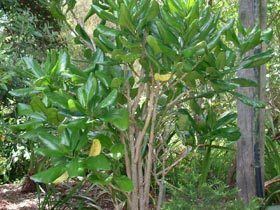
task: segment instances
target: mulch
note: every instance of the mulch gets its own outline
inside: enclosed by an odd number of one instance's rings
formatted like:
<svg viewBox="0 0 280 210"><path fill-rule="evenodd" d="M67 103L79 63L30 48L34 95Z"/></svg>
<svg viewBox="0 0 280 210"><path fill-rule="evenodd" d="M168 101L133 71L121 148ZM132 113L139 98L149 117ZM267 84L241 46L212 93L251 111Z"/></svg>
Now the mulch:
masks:
<svg viewBox="0 0 280 210"><path fill-rule="evenodd" d="M38 201L35 194L33 193L22 193L21 190L21 186L16 184L5 184L0 186L0 210L37 210L38 208L38 204L37 206Z"/></svg>
<svg viewBox="0 0 280 210"><path fill-rule="evenodd" d="M22 193L22 186L18 184L5 184L0 186L0 210L35 210L39 209L38 206L38 200L35 193L30 192L28 193ZM96 186L92 187L90 191L87 191L91 185L87 182L80 191L80 195L85 195L91 198L95 198L96 203L101 209L106 210L113 210L114 208L111 198L108 193L102 193L102 190ZM81 201L73 198L66 203L59 207L59 209L67 210L70 209L75 209L75 206ZM63 199L65 195L67 195L70 188L65 188L62 184L57 187L57 192L55 196L58 198ZM85 209L95 209L88 205L86 200L83 200ZM72 184L75 185L75 183Z"/></svg>

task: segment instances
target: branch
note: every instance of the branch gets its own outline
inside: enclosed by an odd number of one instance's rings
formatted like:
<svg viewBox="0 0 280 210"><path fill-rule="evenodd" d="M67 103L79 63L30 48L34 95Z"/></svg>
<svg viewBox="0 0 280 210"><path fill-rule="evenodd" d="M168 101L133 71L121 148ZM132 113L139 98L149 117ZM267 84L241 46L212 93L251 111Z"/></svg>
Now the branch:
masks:
<svg viewBox="0 0 280 210"><path fill-rule="evenodd" d="M161 175L164 176L171 170L181 162L190 152L187 147L185 150L175 162L171 165L165 169L157 173L157 175L163 174Z"/></svg>
<svg viewBox="0 0 280 210"><path fill-rule="evenodd" d="M148 112L143 129L142 130L139 134L137 138L135 146L136 152L134 159L134 162L137 162L140 154L141 146L142 143L147 130L151 120L154 106L154 103L155 93L153 85L151 88L151 92L149 97L150 99L148 105Z"/></svg>
<svg viewBox="0 0 280 210"><path fill-rule="evenodd" d="M125 151L125 158L126 172L129 178L131 178L130 162L130 160L128 154L127 146L126 144L124 135L121 133L120 135L120 139L122 143L123 145L124 143Z"/></svg>

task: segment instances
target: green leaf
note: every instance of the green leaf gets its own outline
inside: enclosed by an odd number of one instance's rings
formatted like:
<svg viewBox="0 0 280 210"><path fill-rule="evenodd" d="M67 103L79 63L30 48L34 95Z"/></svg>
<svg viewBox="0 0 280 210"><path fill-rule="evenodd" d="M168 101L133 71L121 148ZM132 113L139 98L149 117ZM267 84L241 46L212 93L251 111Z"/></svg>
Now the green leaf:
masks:
<svg viewBox="0 0 280 210"><path fill-rule="evenodd" d="M122 144L115 144L111 147L110 151L111 149L112 156L113 158L119 160L124 155L125 151L125 146Z"/></svg>
<svg viewBox="0 0 280 210"><path fill-rule="evenodd" d="M59 55L56 65L52 68L51 73L50 71L51 75L52 75L58 72L62 72L66 70L68 60L68 56L66 52L61 52Z"/></svg>
<svg viewBox="0 0 280 210"><path fill-rule="evenodd" d="M104 121L111 123L119 129L123 131L127 129L129 125L129 114L127 110L125 109L116 109L109 112L103 117Z"/></svg>
<svg viewBox="0 0 280 210"><path fill-rule="evenodd" d="M113 36L114 37L116 36L121 32L113 28L111 28L107 26L100 24L96 27L96 30L101 34L109 36Z"/></svg>
<svg viewBox="0 0 280 210"><path fill-rule="evenodd" d="M94 184L97 185L105 186L111 183L113 177L112 174L109 175L105 173L94 173L96 174L91 174L89 177L89 181Z"/></svg>
<svg viewBox="0 0 280 210"><path fill-rule="evenodd" d="M132 24L132 19L128 9L124 3L122 3L120 7L119 16L119 25L123 27L128 29L129 30L133 33L134 33L135 29L133 23Z"/></svg>
<svg viewBox="0 0 280 210"><path fill-rule="evenodd" d="M202 109L201 108L197 102L197 101L193 99L194 100L190 100L190 106L193 111L197 114L201 114L202 113Z"/></svg>
<svg viewBox="0 0 280 210"><path fill-rule="evenodd" d="M215 127L216 129L224 126L230 123L231 123L236 120L237 116L237 114L235 113L227 113L223 114L221 118L218 119L216 124Z"/></svg>
<svg viewBox="0 0 280 210"><path fill-rule="evenodd" d="M271 49L264 52L258 53L248 57L244 58L241 64L241 68L251 68L258 67L268 62L273 56L273 49L272 51Z"/></svg>
<svg viewBox="0 0 280 210"><path fill-rule="evenodd" d="M49 92L47 93L46 94L46 95L48 99L52 104L56 106L64 109L68 109L68 100L71 98L65 94L64 94L60 92Z"/></svg>
<svg viewBox="0 0 280 210"><path fill-rule="evenodd" d="M42 70L40 66L37 62L33 60L34 59L30 57L26 57L22 59L25 61L25 62L28 68L29 69L31 70L35 77L39 78L45 76L45 74Z"/></svg>
<svg viewBox="0 0 280 210"><path fill-rule="evenodd" d="M267 44L269 44L269 43L271 40L273 36L273 32L271 28L268 28L268 29L262 32L261 36L261 40Z"/></svg>
<svg viewBox="0 0 280 210"><path fill-rule="evenodd" d="M34 88L20 88L22 89L18 89L10 91L9 90L9 94L16 97L22 97L27 96L29 95L38 93L39 91L34 90Z"/></svg>
<svg viewBox="0 0 280 210"><path fill-rule="evenodd" d="M106 88L109 88L111 83L111 79L107 71L107 74L106 71L96 71L95 74L96 76L102 83Z"/></svg>
<svg viewBox="0 0 280 210"><path fill-rule="evenodd" d="M26 131L33 130L41 126L42 126L42 122L41 124L40 121L36 120L32 120L21 124L13 125L11 127L12 129L17 130L22 130Z"/></svg>
<svg viewBox="0 0 280 210"><path fill-rule="evenodd" d="M167 44L177 44L178 42L178 38L176 38L176 37L169 29L167 25L160 20L158 20L156 21L157 29L158 29L160 34L162 38L164 43Z"/></svg>
<svg viewBox="0 0 280 210"><path fill-rule="evenodd" d="M111 164L107 157L105 155L101 154L100 155L93 157L89 157L87 158L85 163L87 168L91 170L97 170L95 171L104 170L110 170L111 168Z"/></svg>
<svg viewBox="0 0 280 210"><path fill-rule="evenodd" d="M134 187L132 182L128 177L124 176L119 176L121 177L114 177L114 181L120 190L126 192L131 192L133 190L133 186Z"/></svg>
<svg viewBox="0 0 280 210"><path fill-rule="evenodd" d="M258 28L257 26L256 26L249 35L244 42L241 43L241 52L244 53L252 49L261 43L261 32Z"/></svg>
<svg viewBox="0 0 280 210"><path fill-rule="evenodd" d="M94 96L96 95L98 87L97 79L91 74L89 75L91 76L89 76L84 88L86 95L86 100L87 104L90 102L93 97Z"/></svg>
<svg viewBox="0 0 280 210"><path fill-rule="evenodd" d="M211 109L209 109L206 117L206 123L208 127L212 129L215 125L217 120L217 116L215 112Z"/></svg>
<svg viewBox="0 0 280 210"><path fill-rule="evenodd" d="M55 108L49 108L45 110L44 114L46 115L47 119L47 121L54 125L59 125L59 124L64 118L63 116L59 114L57 109Z"/></svg>
<svg viewBox="0 0 280 210"><path fill-rule="evenodd" d="M60 147L58 138L46 132L41 132L37 135L39 135L39 138L44 145L49 149L55 151L59 151L62 155L61 147Z"/></svg>
<svg viewBox="0 0 280 210"><path fill-rule="evenodd" d="M218 69L223 69L226 65L226 56L225 52L220 52L217 57L216 61L216 65Z"/></svg>
<svg viewBox="0 0 280 210"><path fill-rule="evenodd" d="M186 19L187 19L188 23L190 24L197 19L199 19L199 1L195 1L194 5L193 3L192 6L188 7L190 8L190 11ZM192 0L191 1L192 3Z"/></svg>
<svg viewBox="0 0 280 210"><path fill-rule="evenodd" d="M215 48L219 41L222 34L223 34L232 28L234 23L234 19L230 19L217 33L215 37L211 40L211 42L207 44L208 51L209 50L213 50L211 49Z"/></svg>
<svg viewBox="0 0 280 210"><path fill-rule="evenodd" d="M256 87L259 85L254 81L249 79L243 78L234 78L229 81L236 84L237 84L241 87Z"/></svg>
<svg viewBox="0 0 280 210"><path fill-rule="evenodd" d="M118 88L122 85L123 81L123 78L114 78L111 82L111 86L110 84L111 88Z"/></svg>
<svg viewBox="0 0 280 210"><path fill-rule="evenodd" d="M53 16L54 17L60 20L65 20L66 18L64 14L62 12L60 8L60 6L57 1L51 1L50 7L50 11Z"/></svg>
<svg viewBox="0 0 280 210"><path fill-rule="evenodd" d="M152 48L156 55L157 54L162 52L162 51L160 47L156 38L151 35L147 36L147 41L148 45Z"/></svg>
<svg viewBox="0 0 280 210"><path fill-rule="evenodd" d="M251 106L255 108L265 108L265 104L266 106L265 102L255 99L252 99L242 94L235 92L230 92L235 96L236 96L238 100L239 100L245 104Z"/></svg>
<svg viewBox="0 0 280 210"><path fill-rule="evenodd" d="M224 128L220 128L216 130L215 130L208 135L210 136L223 138L227 138L226 139L231 141L235 141L239 139L241 135L239 131L239 128L235 127L228 127Z"/></svg>
<svg viewBox="0 0 280 210"><path fill-rule="evenodd" d="M30 104L33 110L37 112L40 112L45 113L47 109L45 105L42 101L38 96L36 96L32 98Z"/></svg>
<svg viewBox="0 0 280 210"><path fill-rule="evenodd" d="M91 45L92 45L91 39L90 38L86 32L81 26L80 23L79 25L78 23L75 29L75 30L81 37L84 41Z"/></svg>
<svg viewBox="0 0 280 210"><path fill-rule="evenodd" d="M148 22L155 19L157 16L159 12L159 3L158 5L157 1L153 0L152 1L149 8L148 9L144 18L146 23L147 22Z"/></svg>
<svg viewBox="0 0 280 210"><path fill-rule="evenodd" d="M17 106L17 111L19 115L28 115L32 113L33 113L33 111L30 105L25 104L21 103L18 103Z"/></svg>
<svg viewBox="0 0 280 210"><path fill-rule="evenodd" d="M94 4L92 4L90 12L88 14L85 19L86 20L92 15L96 13L102 20L107 20L113 23L117 23L117 19L114 15L109 12L104 10L98 6Z"/></svg>
<svg viewBox="0 0 280 210"><path fill-rule="evenodd" d="M63 165L59 165L59 166L52 167L42 172L40 172L32 176L31 177L32 180L36 182L48 184L49 183L51 183L59 177L65 172L65 167Z"/></svg>
<svg viewBox="0 0 280 210"><path fill-rule="evenodd" d="M75 112L78 111L77 106L77 102L75 100L71 99L69 99L68 102L68 107L71 112Z"/></svg>
<svg viewBox="0 0 280 210"><path fill-rule="evenodd" d="M112 139L107 136L103 134L96 134L98 135L94 136L94 138L99 139L102 146L103 147L109 149L110 149L113 144L112 143Z"/></svg>
<svg viewBox="0 0 280 210"><path fill-rule="evenodd" d="M102 108L108 107L108 106L112 105L115 101L117 97L118 92L115 88L114 90L112 90L108 96L106 98L102 100L99 106Z"/></svg>
<svg viewBox="0 0 280 210"><path fill-rule="evenodd" d="M226 40L231 41L233 42L235 46L240 47L240 43L235 31L233 27L232 29L227 30L226 33Z"/></svg>
<svg viewBox="0 0 280 210"><path fill-rule="evenodd" d="M87 95L83 87L79 87L81 88L78 88L77 93L78 100L79 102L82 106L83 107L85 108L87 104Z"/></svg>
<svg viewBox="0 0 280 210"><path fill-rule="evenodd" d="M76 0L67 0L67 7L68 5L67 11L74 9L74 8L76 4Z"/></svg>
<svg viewBox="0 0 280 210"><path fill-rule="evenodd" d="M67 164L66 168L69 176L70 178L74 177L83 176L85 175L84 164L83 160L77 158L73 160L68 164Z"/></svg>

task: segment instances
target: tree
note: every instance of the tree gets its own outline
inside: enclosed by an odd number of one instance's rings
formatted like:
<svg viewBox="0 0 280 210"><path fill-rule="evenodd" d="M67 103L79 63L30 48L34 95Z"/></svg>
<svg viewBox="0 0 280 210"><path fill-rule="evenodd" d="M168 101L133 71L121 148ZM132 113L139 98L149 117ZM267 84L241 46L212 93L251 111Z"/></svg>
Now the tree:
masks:
<svg viewBox="0 0 280 210"><path fill-rule="evenodd" d="M263 197L264 191L263 183L264 183L263 177L264 167L264 140L265 136L264 125L264 114L265 110L243 104L243 103L239 101L237 102L238 114L238 123L241 133L241 137L237 145L237 186L240 190L240 196L247 204L254 196ZM242 23L247 30L252 30L255 26L259 26L263 30L266 25L266 0L241 0L240 2L239 15ZM243 87L239 88L239 92L252 99L265 100L265 79L266 73L265 66L260 67L256 67L249 69L243 69L239 70L238 75L240 78L244 78L252 80L258 83L258 87ZM264 45L258 45L247 54L249 55L259 53L264 50Z"/></svg>
<svg viewBox="0 0 280 210"><path fill-rule="evenodd" d="M236 92L236 87L256 85L252 80L235 78L236 70L262 64L271 58L271 51L250 56L244 54L260 43L262 39L252 40L244 33L246 41L237 38L233 20L222 22L219 14L214 13L203 1L187 1L166 0L163 4L148 0L136 1L132 0L120 1L118 5L114 1L102 0L93 3L85 21L93 14L97 14L101 21L94 31L93 36L88 35L81 24L77 25L74 32L77 36L75 41L85 46L84 54L89 64L88 68L81 69L73 63L67 52L49 52L46 62L41 65L29 57L25 59L30 77L29 88L9 92L15 96L28 96L32 98L30 104L19 104L19 113L28 117L26 122L14 127L25 132L24 138L31 138L39 144L38 155L43 156L45 169L31 178L36 181L48 184L61 182L69 178L84 177L84 180L99 184L111 192L116 206L127 201L129 209L150 209L151 205L160 209L164 198L165 176L189 154L189 148L200 151L204 158L201 164L202 172L199 181L201 186L206 182L211 163L210 159L212 147L218 140L233 141L239 139L239 131L233 124L235 114L218 115L215 111L215 103L226 94L234 95L245 103L258 107L262 104ZM176 140L183 146L180 151L174 152L172 146ZM258 29L251 34L261 34Z"/></svg>

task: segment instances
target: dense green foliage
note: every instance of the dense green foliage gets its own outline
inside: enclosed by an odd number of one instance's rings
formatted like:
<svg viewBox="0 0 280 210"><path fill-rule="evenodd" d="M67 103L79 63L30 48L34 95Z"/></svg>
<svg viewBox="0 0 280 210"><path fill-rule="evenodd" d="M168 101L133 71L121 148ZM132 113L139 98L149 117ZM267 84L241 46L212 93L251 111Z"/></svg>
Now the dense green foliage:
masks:
<svg viewBox="0 0 280 210"><path fill-rule="evenodd" d="M228 18L217 11L222 5L207 6L204 1L183 1L167 0L162 3L147 0L139 1L93 1L85 18L73 28L67 19L75 7L76 1L63 1L41 2L57 20L62 27L67 26L74 36L75 44L83 50L83 57L73 57L71 51L66 48L60 50L59 31L48 31L49 27L43 27L31 11L17 10L2 16L4 30L0 52L3 65L0 70L5 80L1 80L1 97L6 98L1 105L0 147L5 148L0 154L0 174L4 175L4 181L17 179L9 174L12 169L7 168L7 164L24 168L17 176L22 176L28 166L33 181L46 184L48 193L42 207L57 207L64 204L60 199L47 203L53 192L56 196L55 185L70 180L76 183L69 196L79 196L79 188L86 183L97 185L110 194L113 205L117 208L126 205L132 209L136 209L140 206L156 206L168 209L246 209L240 200L236 199L236 190L228 187L231 166L235 155L235 142L240 136L236 123L236 115L232 101L237 99L248 105L260 108L265 106L264 102L252 100L237 92L235 88L257 86L255 81L236 77L237 69L257 67L271 61L271 79L273 85L278 80L276 60L270 61L274 53L269 47L266 51L253 55L246 54L261 43L269 44L272 37L272 30L261 31L257 26L246 31L239 22L235 21L236 13L229 13ZM279 177L279 143L273 139L279 129L270 121L268 128L268 139L266 147L266 178L270 179ZM88 34L83 24L96 14L101 21L94 30L93 35ZM270 191L267 203L279 200L275 186ZM17 165L9 163L11 156L20 160ZM249 208L256 209L257 204L254 200ZM19 51L10 49L16 45ZM28 29L21 33L20 27ZM17 34L9 39L9 34ZM275 97L272 91L271 98ZM23 156L31 161L26 161Z"/></svg>

